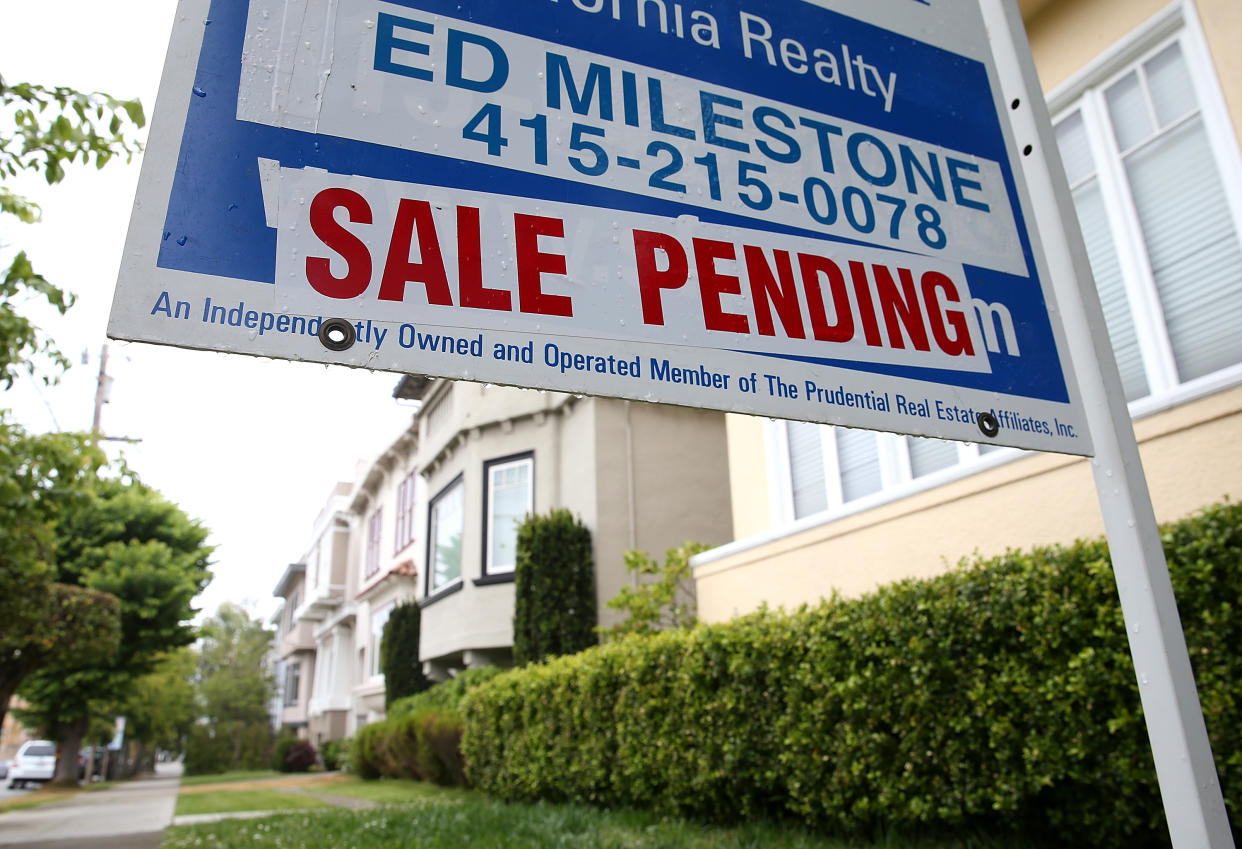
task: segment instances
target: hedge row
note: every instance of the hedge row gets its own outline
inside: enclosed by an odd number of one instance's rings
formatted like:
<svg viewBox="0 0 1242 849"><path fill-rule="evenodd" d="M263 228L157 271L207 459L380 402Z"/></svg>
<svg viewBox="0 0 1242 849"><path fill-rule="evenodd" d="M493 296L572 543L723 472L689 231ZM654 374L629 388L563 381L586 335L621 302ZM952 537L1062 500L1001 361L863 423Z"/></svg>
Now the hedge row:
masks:
<svg viewBox="0 0 1242 849"><path fill-rule="evenodd" d="M392 777L411 778L447 785L465 786L466 782L461 755L462 719L460 705L467 691L501 673L497 668L466 669L456 677L417 694L392 702L386 720L365 726L354 737L349 751L351 771L364 778Z"/></svg>
<svg viewBox="0 0 1242 849"><path fill-rule="evenodd" d="M935 579L901 582L858 600L832 600L790 616L764 612L721 625L631 639L505 674L466 697L463 749L472 785L507 799L545 799L655 808L724 822L757 815L793 817L821 830L843 834L946 829L1021 832L1060 845L1134 847L1167 843L1163 814L1106 545L1098 540L974 562ZM1242 507L1225 504L1162 530L1209 730L1235 828L1242 817Z"/></svg>

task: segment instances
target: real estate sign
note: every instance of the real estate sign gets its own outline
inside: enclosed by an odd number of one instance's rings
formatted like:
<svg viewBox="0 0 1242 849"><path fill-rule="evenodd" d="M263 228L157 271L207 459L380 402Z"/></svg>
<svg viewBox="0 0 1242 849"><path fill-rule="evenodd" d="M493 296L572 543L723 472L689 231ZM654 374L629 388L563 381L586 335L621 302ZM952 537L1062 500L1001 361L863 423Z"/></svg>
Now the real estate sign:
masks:
<svg viewBox="0 0 1242 849"><path fill-rule="evenodd" d="M108 333L118 338L679 404L1073 453L1092 452L1019 162L1024 154L1008 116L1029 94L1002 91L977 0L252 0L182 0Z"/></svg>

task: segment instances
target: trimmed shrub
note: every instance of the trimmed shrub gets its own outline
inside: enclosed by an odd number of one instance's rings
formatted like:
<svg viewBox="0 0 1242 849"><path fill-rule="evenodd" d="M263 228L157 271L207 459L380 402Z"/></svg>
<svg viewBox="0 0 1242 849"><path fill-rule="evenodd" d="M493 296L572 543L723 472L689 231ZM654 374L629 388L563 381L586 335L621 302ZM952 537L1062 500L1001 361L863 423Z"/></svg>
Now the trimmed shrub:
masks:
<svg viewBox="0 0 1242 849"><path fill-rule="evenodd" d="M516 547L514 629L514 660L518 665L535 662L549 656L572 654L597 644L595 629L598 622L590 531L566 509L558 509L545 516L530 516L519 526Z"/></svg>
<svg viewBox="0 0 1242 849"><path fill-rule="evenodd" d="M233 770L254 770L268 767L272 742L271 728L265 723L257 724L225 722L217 726L193 725L186 737L184 768L187 775L215 774Z"/></svg>
<svg viewBox="0 0 1242 849"><path fill-rule="evenodd" d="M792 615L763 612L721 625L633 638L504 674L466 696L463 748L471 784L506 799L546 799L653 808L726 822L763 815L795 818L822 831L845 834L955 830L1019 833L1058 845L1124 847L1167 846L1168 837L1112 571L1103 540L977 561L930 580L900 582L857 600L832 599ZM1242 508L1226 503L1162 531L1223 789L1235 826L1242 820L1242 657Z"/></svg>
<svg viewBox="0 0 1242 849"><path fill-rule="evenodd" d="M320 756L323 762L324 769L328 771L334 771L346 768L349 764L352 738L342 738L340 739L324 741L320 749Z"/></svg>
<svg viewBox="0 0 1242 849"><path fill-rule="evenodd" d="M288 757L293 747L298 741L296 734L289 726L284 726L277 735L271 750L270 767L274 770L285 772L292 771L288 763Z"/></svg>
<svg viewBox="0 0 1242 849"><path fill-rule="evenodd" d="M416 602L397 604L391 612L383 630L380 653L380 662L385 681L385 700L386 710L398 699L419 693L432 686L432 682L423 673L421 664L418 659L421 621L421 611Z"/></svg>
<svg viewBox="0 0 1242 849"><path fill-rule="evenodd" d="M305 740L298 740L290 747L286 757L284 771L291 772L308 772L318 762L318 754L312 744Z"/></svg>
<svg viewBox="0 0 1242 849"><path fill-rule="evenodd" d="M460 748L462 732L461 700L471 689L499 674L501 670L492 667L463 670L458 676L415 695L394 702L386 720L363 727L355 736L352 748L351 770L363 778L394 777L411 778L446 785L466 785L466 779Z"/></svg>

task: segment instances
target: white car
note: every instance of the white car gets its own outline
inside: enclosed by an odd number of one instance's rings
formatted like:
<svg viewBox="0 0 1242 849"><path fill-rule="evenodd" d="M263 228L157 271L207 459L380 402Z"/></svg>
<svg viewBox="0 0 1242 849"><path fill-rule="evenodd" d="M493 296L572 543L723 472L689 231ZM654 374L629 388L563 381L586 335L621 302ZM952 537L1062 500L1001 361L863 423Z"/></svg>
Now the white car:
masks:
<svg viewBox="0 0 1242 849"><path fill-rule="evenodd" d="M56 762L56 747L54 743L44 740L30 740L22 745L11 762L8 774L9 788L21 787L32 782L42 783L51 780L54 774Z"/></svg>

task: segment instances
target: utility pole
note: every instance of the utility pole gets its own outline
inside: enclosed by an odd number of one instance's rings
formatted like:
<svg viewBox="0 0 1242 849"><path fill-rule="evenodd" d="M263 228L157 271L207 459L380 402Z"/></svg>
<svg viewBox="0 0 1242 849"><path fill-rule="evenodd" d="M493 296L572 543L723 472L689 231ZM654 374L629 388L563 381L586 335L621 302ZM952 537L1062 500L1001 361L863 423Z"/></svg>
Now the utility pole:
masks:
<svg viewBox="0 0 1242 849"><path fill-rule="evenodd" d="M107 375L108 347L106 342L101 349L100 360L96 391L94 401L94 408L92 428L92 433L97 435L101 434L101 417L103 405L109 402L112 378Z"/></svg>
<svg viewBox="0 0 1242 849"><path fill-rule="evenodd" d="M137 438L118 436L103 436L101 419L103 405L110 402L110 394L113 378L107 374L108 352L108 346L105 342L101 347L100 360L94 403L93 418L91 432L99 441L113 441L133 443L137 443L142 440ZM86 356L84 352L83 360L85 364Z"/></svg>

